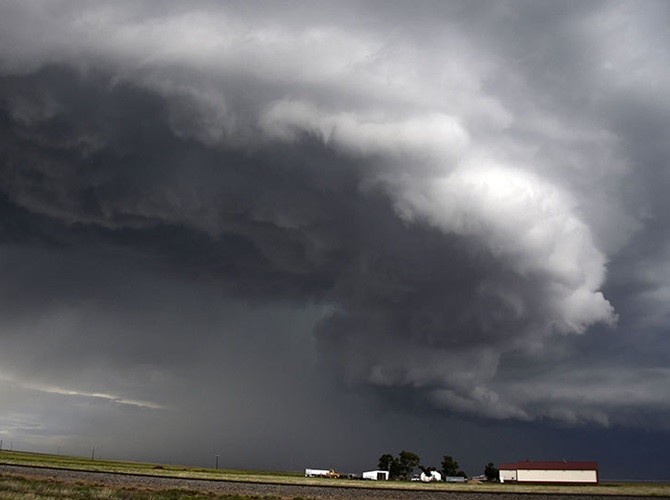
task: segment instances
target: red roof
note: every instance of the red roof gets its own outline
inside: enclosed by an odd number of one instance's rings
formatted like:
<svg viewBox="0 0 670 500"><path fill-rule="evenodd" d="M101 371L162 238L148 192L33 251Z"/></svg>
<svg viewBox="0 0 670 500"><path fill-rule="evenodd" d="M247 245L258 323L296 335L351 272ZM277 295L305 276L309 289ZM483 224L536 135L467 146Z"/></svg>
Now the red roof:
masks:
<svg viewBox="0 0 670 500"><path fill-rule="evenodd" d="M529 460L512 463L501 464L499 470L594 470L598 471L598 464L594 461L581 461L577 462L567 461L527 461Z"/></svg>

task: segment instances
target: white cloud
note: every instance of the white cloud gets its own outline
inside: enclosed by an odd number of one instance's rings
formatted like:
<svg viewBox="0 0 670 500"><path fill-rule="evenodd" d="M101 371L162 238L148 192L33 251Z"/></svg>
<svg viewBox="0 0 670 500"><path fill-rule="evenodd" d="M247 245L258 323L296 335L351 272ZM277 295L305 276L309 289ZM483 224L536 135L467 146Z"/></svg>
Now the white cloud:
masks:
<svg viewBox="0 0 670 500"><path fill-rule="evenodd" d="M120 405L134 406L148 409L159 410L165 409L165 407L155 402L132 399L127 398L117 395L101 392L91 392L76 390L64 387L31 381L19 380L11 376L0 374L0 382L6 384L10 384L21 389L75 398L88 398L108 401Z"/></svg>
<svg viewBox="0 0 670 500"><path fill-rule="evenodd" d="M449 233L477 236L493 254L510 263L520 276L541 275L552 290L555 317L547 320L563 331L583 332L589 325L599 321L612 322L616 318L613 309L598 290L602 286L605 275L605 257L596 247L588 227L575 213L575 201L560 189L524 171L495 165L463 167L445 177L428 183L410 181L409 186L401 186L397 194L400 213L408 220L426 219L432 224Z"/></svg>
<svg viewBox="0 0 670 500"><path fill-rule="evenodd" d="M273 104L260 118L260 127L269 137L285 141L297 141L302 134L313 134L327 145L340 149L356 157L362 157L380 155L401 163L404 171L419 171L426 168L426 164L432 169L435 163L448 162L461 155L468 145L470 136L455 117L436 113L420 116L396 119L383 116L366 116L356 112L344 112L333 114L319 111L316 106L305 102L284 100Z"/></svg>

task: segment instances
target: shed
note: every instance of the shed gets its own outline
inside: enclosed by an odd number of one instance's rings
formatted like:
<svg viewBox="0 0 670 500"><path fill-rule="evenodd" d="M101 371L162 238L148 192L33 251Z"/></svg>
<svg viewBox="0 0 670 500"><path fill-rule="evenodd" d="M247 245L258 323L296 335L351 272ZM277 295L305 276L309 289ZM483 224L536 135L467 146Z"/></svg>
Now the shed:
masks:
<svg viewBox="0 0 670 500"><path fill-rule="evenodd" d="M363 479L372 480L389 480L389 472L382 470L374 470L372 471L367 471L362 474Z"/></svg>
<svg viewBox="0 0 670 500"><path fill-rule="evenodd" d="M444 481L450 483L464 483L468 481L469 480L465 477L461 476L445 476Z"/></svg>
<svg viewBox="0 0 670 500"><path fill-rule="evenodd" d="M499 468L501 482L534 483L588 484L598 484L599 479L597 462L591 461L570 462L566 461L527 461L501 464Z"/></svg>

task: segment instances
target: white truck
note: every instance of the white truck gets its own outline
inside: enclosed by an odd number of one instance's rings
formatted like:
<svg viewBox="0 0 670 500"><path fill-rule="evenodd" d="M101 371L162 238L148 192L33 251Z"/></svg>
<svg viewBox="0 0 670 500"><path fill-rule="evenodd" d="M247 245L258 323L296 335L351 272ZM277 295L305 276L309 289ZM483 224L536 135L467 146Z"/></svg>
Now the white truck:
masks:
<svg viewBox="0 0 670 500"><path fill-rule="evenodd" d="M305 468L305 477L317 477L334 478L338 478L341 476L332 469L327 470L323 469L317 469Z"/></svg>

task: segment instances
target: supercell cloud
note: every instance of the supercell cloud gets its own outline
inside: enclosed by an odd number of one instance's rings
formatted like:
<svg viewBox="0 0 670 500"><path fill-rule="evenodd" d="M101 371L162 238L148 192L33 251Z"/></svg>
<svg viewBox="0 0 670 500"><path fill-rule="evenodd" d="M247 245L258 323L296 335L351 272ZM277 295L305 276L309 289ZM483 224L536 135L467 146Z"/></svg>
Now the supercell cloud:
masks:
<svg viewBox="0 0 670 500"><path fill-rule="evenodd" d="M132 450L115 442L148 422L156 428L153 445L192 419L213 430L219 414L229 446L239 432L267 442L281 428L293 442L293 457L266 463L297 467L318 448L300 442L296 411L338 426L370 426L369 411L482 422L643 427L665 432L670 411L666 301L670 284L666 195L669 120L666 22L670 12L663 2L517 3L487 2L290 4L125 2L6 2L0 9L0 395L0 435L19 437L35 447L97 439L105 427L114 451ZM205 446L206 436L191 430L180 450ZM265 448L236 445L249 465ZM278 420L270 425L261 417L272 408Z"/></svg>

